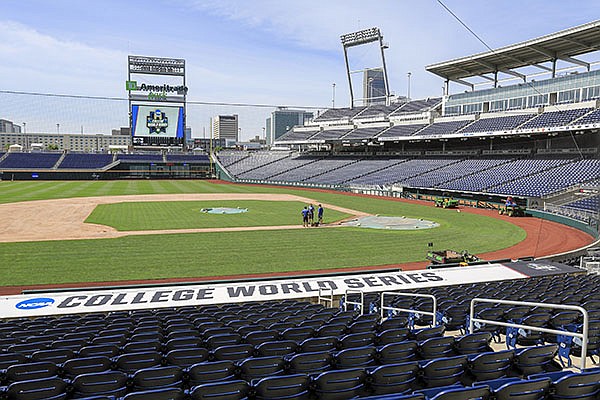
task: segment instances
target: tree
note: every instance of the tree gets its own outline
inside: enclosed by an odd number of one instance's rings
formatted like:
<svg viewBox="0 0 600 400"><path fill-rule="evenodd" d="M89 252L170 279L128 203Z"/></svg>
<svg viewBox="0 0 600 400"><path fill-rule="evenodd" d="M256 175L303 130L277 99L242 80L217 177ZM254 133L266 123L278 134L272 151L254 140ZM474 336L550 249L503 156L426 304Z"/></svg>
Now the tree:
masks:
<svg viewBox="0 0 600 400"><path fill-rule="evenodd" d="M55 143L51 143L47 145L47 149L50 150L58 150L59 148L59 146Z"/></svg>

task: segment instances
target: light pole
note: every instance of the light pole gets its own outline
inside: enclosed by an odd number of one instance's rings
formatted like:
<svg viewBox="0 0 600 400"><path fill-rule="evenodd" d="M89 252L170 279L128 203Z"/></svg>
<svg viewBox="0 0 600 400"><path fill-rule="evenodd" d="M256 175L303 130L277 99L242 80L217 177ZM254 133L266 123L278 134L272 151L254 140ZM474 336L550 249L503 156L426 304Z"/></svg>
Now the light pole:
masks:
<svg viewBox="0 0 600 400"><path fill-rule="evenodd" d="M411 78L411 72L409 72L407 73L408 81L407 94L407 98L410 102L410 94Z"/></svg>
<svg viewBox="0 0 600 400"><path fill-rule="evenodd" d="M336 85L334 82L332 85L332 108L335 108L335 89Z"/></svg>
<svg viewBox="0 0 600 400"><path fill-rule="evenodd" d="M28 140L26 130L26 122L23 122L23 132L24 138L25 148L27 151L28 145Z"/></svg>
<svg viewBox="0 0 600 400"><path fill-rule="evenodd" d="M58 123L56 124L57 128L57 134L60 134L60 123Z"/></svg>

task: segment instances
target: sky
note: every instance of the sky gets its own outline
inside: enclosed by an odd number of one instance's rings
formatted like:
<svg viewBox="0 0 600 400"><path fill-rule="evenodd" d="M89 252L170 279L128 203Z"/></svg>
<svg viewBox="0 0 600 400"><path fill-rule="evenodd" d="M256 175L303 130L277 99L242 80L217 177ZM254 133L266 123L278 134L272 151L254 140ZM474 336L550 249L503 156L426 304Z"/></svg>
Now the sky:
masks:
<svg viewBox="0 0 600 400"><path fill-rule="evenodd" d="M182 58L186 60L188 100L196 102L318 107L349 106L350 99L340 35L362 29L379 27L389 48L385 52L391 92L401 96L407 94L409 71L411 98L424 98L442 95L443 79L424 71L427 65L488 50L435 0L387 0L369 1L343 0L299 1L277 0L52 0L0 0L0 91L11 91L126 98L127 54ZM526 40L588 22L600 16L600 2L596 0L519 0L491 1L443 0L445 4L491 47L495 48ZM128 121L123 101L65 100L0 93L0 117L27 122L28 131L48 131L60 123L63 130L89 130L107 133L104 125L115 127ZM260 135L272 107L247 107L196 105L188 107L188 121L196 138L205 135L211 115L239 113L243 139ZM379 49L372 44L349 49L351 68L356 69L380 66ZM108 122L95 124L97 118Z"/></svg>

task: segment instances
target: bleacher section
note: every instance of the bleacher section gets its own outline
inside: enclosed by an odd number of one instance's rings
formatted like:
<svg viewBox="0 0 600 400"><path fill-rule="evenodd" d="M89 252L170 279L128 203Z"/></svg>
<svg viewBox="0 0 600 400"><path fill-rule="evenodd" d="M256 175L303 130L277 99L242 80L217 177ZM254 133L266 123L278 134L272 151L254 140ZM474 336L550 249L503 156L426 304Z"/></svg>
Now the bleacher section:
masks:
<svg viewBox="0 0 600 400"><path fill-rule="evenodd" d="M461 121L435 122L414 134L421 136L442 135L446 135L455 133L473 121L471 120L463 120Z"/></svg>
<svg viewBox="0 0 600 400"><path fill-rule="evenodd" d="M358 186L371 186L397 184L409 187L435 188L462 191L483 192L539 197L561 190L574 185L594 180L600 178L600 160L596 158L581 159L576 156L549 156L539 155L534 157L520 158L516 156L488 156L470 157L450 156L439 158L416 156L411 159L406 156L385 157L361 156L311 156L289 157L289 152L279 153L256 152L245 156L228 168L229 172L240 179L270 180L280 182L300 182L335 185Z"/></svg>
<svg viewBox="0 0 600 400"><path fill-rule="evenodd" d="M547 111L539 115L535 118L520 126L520 129L533 129L555 127L559 127L568 125L577 119L592 111L592 108L580 108L578 109L572 109L561 111Z"/></svg>
<svg viewBox="0 0 600 400"><path fill-rule="evenodd" d="M272 176L269 180L278 181L298 182L307 181L312 181L310 178L324 173L330 171L336 170L343 167L348 166L357 162L357 159L352 158L334 157L336 158L325 159L321 159L317 162L310 163L277 175Z"/></svg>
<svg viewBox="0 0 600 400"><path fill-rule="evenodd" d="M293 169L303 166L303 165L317 161L315 158L307 157L300 157L296 158L283 158L270 164L264 165L253 169L239 175L238 178L243 179L256 179L260 180L269 178L287 171Z"/></svg>
<svg viewBox="0 0 600 400"><path fill-rule="evenodd" d="M295 141L300 141L307 140L319 132L319 130L307 130L301 131L293 128L277 139L278 142Z"/></svg>
<svg viewBox="0 0 600 400"><path fill-rule="evenodd" d="M365 109L365 107L356 107L352 108L334 108L326 110L324 113L314 119L315 122L333 121L334 120L348 119L353 117Z"/></svg>
<svg viewBox="0 0 600 400"><path fill-rule="evenodd" d="M493 132L498 132L517 129L518 127L534 117L535 117L535 114L518 114L516 115L512 115L489 118L482 118L461 130L461 133Z"/></svg>
<svg viewBox="0 0 600 400"><path fill-rule="evenodd" d="M406 292L433 295L437 300L440 325L432 325L431 317L419 312L393 314L384 318L378 313L369 314L350 308L346 311L307 302L290 300L125 311L0 320L0 369L2 373L0 397L12 400L66 399L83 398L133 400L147 399L204 400L208 399L249 400L310 399L315 400L379 399L412 399L429 400L478 398L519 399L532 392L537 400L594 398L600 390L600 372L596 367L580 372L572 370L570 360L581 352L581 342L569 342L555 335L477 323L473 333L466 333L470 301L475 297L498 298L508 300L580 305L587 310L589 317L588 354L597 354L600 342L600 297L597 290L600 280L599 275L557 275L557 276L434 287ZM581 331L583 321L579 312L493 303L476 309L475 317L513 324L519 323L548 329ZM430 298L388 296L385 305L427 312L433 304ZM365 296L364 311L381 304L379 295L375 293Z"/></svg>
<svg viewBox="0 0 600 400"><path fill-rule="evenodd" d="M236 163L242 159L248 157L250 153L243 151L228 151L224 150L224 151L219 152L218 157L220 162L224 167L228 167L232 164Z"/></svg>
<svg viewBox="0 0 600 400"><path fill-rule="evenodd" d="M560 165L567 164L572 160L564 158L560 159L519 159L490 168L478 173L470 175L439 185L440 188L468 191L488 191L487 189L495 186L531 175L536 174L548 169L554 168ZM519 194L516 191L514 195Z"/></svg>
<svg viewBox="0 0 600 400"><path fill-rule="evenodd" d="M600 109L595 110L572 123L572 124L577 125L582 125L589 124L600 123Z"/></svg>
<svg viewBox="0 0 600 400"><path fill-rule="evenodd" d="M113 161L113 154L95 154L73 153L67 153L57 169L100 169L112 163Z"/></svg>
<svg viewBox="0 0 600 400"><path fill-rule="evenodd" d="M401 107L405 105L405 103L401 103L399 104L392 104L388 106L380 104L371 105L358 114L354 118L358 119L367 118L377 117L384 118L395 111Z"/></svg>
<svg viewBox="0 0 600 400"><path fill-rule="evenodd" d="M333 129L331 130L325 130L321 131L312 137L311 136L311 140L334 140L339 139L351 130L347 129Z"/></svg>
<svg viewBox="0 0 600 400"><path fill-rule="evenodd" d="M417 100L413 100L407 103L389 115L394 115L406 113L415 113L419 112L428 111L437 106L441 103L442 98L428 98L430 99Z"/></svg>
<svg viewBox="0 0 600 400"><path fill-rule="evenodd" d="M409 125L395 125L381 134L378 138L398 137L409 136L414 134L421 130L427 126L427 124L413 124Z"/></svg>
<svg viewBox="0 0 600 400"><path fill-rule="evenodd" d="M365 158L367 159L362 159L355 163L349 164L336 170L330 171L319 176L309 179L307 182L325 184L339 184L347 182L362 176L384 168L388 168L393 165L404 161L407 159L387 159Z"/></svg>
<svg viewBox="0 0 600 400"><path fill-rule="evenodd" d="M538 173L526 176L520 179L513 180L501 185L492 187L488 190L492 192L505 194L518 193L521 195L539 197L573 185L579 182L584 182L588 180L596 178L600 172L600 160L578 160L567 164L563 164L557 167Z"/></svg>
<svg viewBox="0 0 600 400"><path fill-rule="evenodd" d="M370 139L374 137L382 131L388 127L365 127L363 128L357 128L351 131L347 135L340 137L343 141Z"/></svg>
<svg viewBox="0 0 600 400"><path fill-rule="evenodd" d="M0 162L0 169L51 169L58 161L63 153L8 153L8 156Z"/></svg>
<svg viewBox="0 0 600 400"><path fill-rule="evenodd" d="M568 207L575 208L588 211L597 212L600 210L600 195L597 195L577 200L573 202L567 204Z"/></svg>
<svg viewBox="0 0 600 400"><path fill-rule="evenodd" d="M496 159L478 159L464 160L416 177L408 179L403 182L407 185L413 187L435 187L445 182L464 177L466 175L474 174L508 162L511 159L501 158Z"/></svg>
<svg viewBox="0 0 600 400"><path fill-rule="evenodd" d="M349 181L350 184L365 185L384 185L397 183L401 183L408 179L416 176L445 166L459 161L455 159L412 159L399 164L396 164L389 167L363 176Z"/></svg>
<svg viewBox="0 0 600 400"><path fill-rule="evenodd" d="M241 152L247 155L239 159L228 167L228 171L235 176L241 176L246 172L256 169L262 166L266 166L279 160L289 157L289 152ZM219 154L219 160L221 160L221 156Z"/></svg>

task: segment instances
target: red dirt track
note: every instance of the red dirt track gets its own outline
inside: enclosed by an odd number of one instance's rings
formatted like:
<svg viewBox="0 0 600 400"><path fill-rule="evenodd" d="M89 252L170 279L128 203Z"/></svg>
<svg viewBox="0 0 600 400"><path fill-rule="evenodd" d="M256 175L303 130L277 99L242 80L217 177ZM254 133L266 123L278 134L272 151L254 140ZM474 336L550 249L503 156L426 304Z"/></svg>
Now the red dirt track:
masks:
<svg viewBox="0 0 600 400"><path fill-rule="evenodd" d="M462 207L459 211L487 216L507 221L524 229L527 235L523 241L509 248L477 255L482 259L489 260L526 257L530 256L539 257L563 253L583 247L593 242L594 237L576 229L558 223L531 217L510 218L505 216L501 216L494 210L479 209L467 207ZM424 268L428 263L424 261L401 264L395 264L337 269L283 272L276 274L252 274L211 277L185 278L175 278L155 280L144 280L105 282L94 282L22 286L10 286L0 287L0 295L11 295L20 294L24 290L36 290L66 288L84 288L132 285L163 284L187 282L203 282L215 280L225 280L249 278L268 278L276 276L293 276L305 274L321 274L335 272L350 272L389 269L416 270ZM393 198L385 198L377 196L347 193L347 195L414 203L433 207L431 202ZM306 191L323 192L333 192L325 189L301 189ZM228 184L231 182L221 181L214 181L214 183ZM450 208L447 212L457 212ZM294 187L288 189L300 189ZM271 187L284 188L279 186Z"/></svg>

